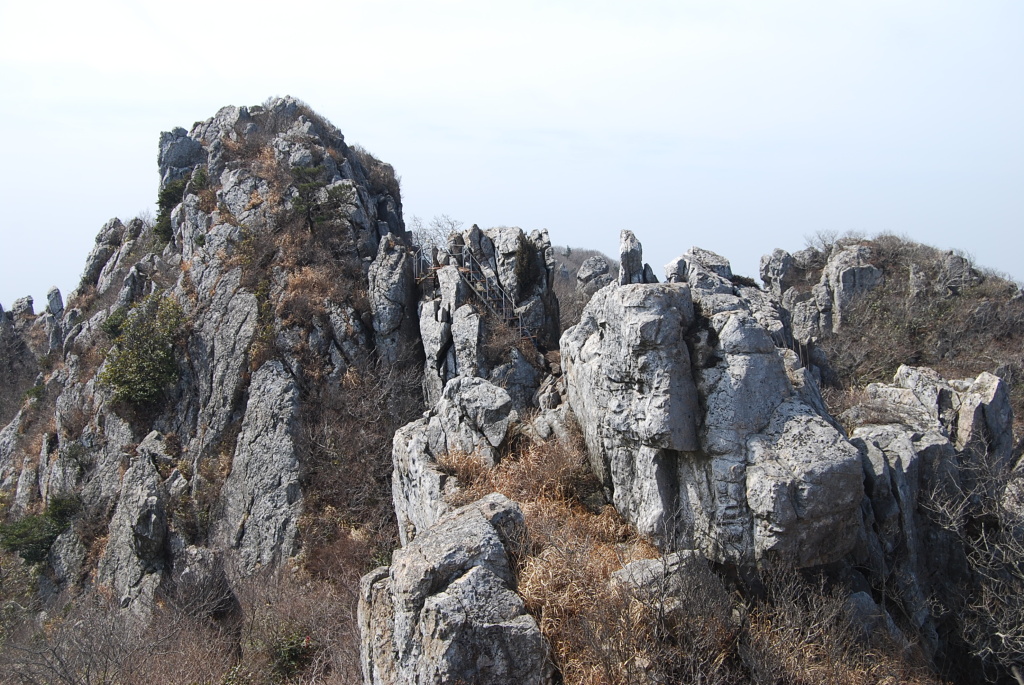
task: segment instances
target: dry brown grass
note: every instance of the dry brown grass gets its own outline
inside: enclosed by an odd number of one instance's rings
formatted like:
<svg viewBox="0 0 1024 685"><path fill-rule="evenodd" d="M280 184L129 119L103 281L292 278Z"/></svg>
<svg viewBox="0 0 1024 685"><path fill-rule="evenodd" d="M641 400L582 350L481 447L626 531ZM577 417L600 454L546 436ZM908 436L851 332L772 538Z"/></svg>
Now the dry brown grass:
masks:
<svg viewBox="0 0 1024 685"><path fill-rule="evenodd" d="M767 593L765 601L750 604L741 655L756 682L781 682L798 684L843 683L862 685L885 683L907 683L920 684L941 682L910 652L883 635L876 634L867 642L859 637L844 605L845 594L840 587L829 587L822 580L804 577L792 570L762 571Z"/></svg>
<svg viewBox="0 0 1024 685"><path fill-rule="evenodd" d="M326 314L325 302L330 301L343 301L345 293L339 291L341 287L336 273L326 265L321 264L314 266L301 266L288 273L284 294L276 307L276 314L285 326L292 325L304 325Z"/></svg>
<svg viewBox="0 0 1024 685"><path fill-rule="evenodd" d="M932 367L947 378L968 378L985 371L1001 376L1008 386L1019 433L1024 414L1024 299L1014 296L1016 285L997 274L979 270L980 278L973 281L945 268L948 253L892 235L881 235L861 242L872 249L872 263L885 273L885 283L859 298L844 311L842 330L818 343L830 361L826 381L841 388L860 387L872 382L890 382L900 364ZM912 285L911 273L928 285L915 291Z"/></svg>
<svg viewBox="0 0 1024 685"><path fill-rule="evenodd" d="M581 438L574 438L574 444L562 445L556 442L524 444L495 468L489 470L475 455L453 452L442 456L438 461L438 468L455 476L462 486L451 503L456 506L461 506L493 492L500 492L515 501L525 504L542 500L579 504L600 490L600 485L591 473L582 451Z"/></svg>
<svg viewBox="0 0 1024 685"><path fill-rule="evenodd" d="M549 643L553 662L566 685L621 685L647 683L931 683L937 681L901 653L901 648L877 636L867 645L851 627L843 606L844 591L804 579L795 573L767 574L768 598L758 598L744 584L727 585L708 565L689 568L682 588L651 587L641 590L610 582L610 575L632 561L659 558L661 553L650 541L638 535L608 504L600 508L592 504L601 487L590 473L578 428L569 444L520 442L495 468L489 469L473 454L450 453L439 458L438 467L459 481L460 487L449 502L459 506L496 491L520 503L527 522L527 537L511 551L518 573L518 590Z"/></svg>

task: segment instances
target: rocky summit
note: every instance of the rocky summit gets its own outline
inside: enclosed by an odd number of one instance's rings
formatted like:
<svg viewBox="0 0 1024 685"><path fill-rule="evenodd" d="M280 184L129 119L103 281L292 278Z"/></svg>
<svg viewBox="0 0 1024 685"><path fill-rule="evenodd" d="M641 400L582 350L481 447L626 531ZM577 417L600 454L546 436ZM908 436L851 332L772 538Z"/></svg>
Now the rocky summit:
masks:
<svg viewBox="0 0 1024 685"><path fill-rule="evenodd" d="M1024 300L1017 286L965 259L892 236L825 240L795 253L777 249L761 261L762 286L733 272L727 257L693 246L655 275L635 234L624 229L618 260L588 251L571 271L547 230L450 225L447 236L427 236L405 229L398 176L299 100L278 97L256 107L226 107L209 119L159 136L157 218L113 219L100 229L74 293L49 292L40 312L29 297L0 310L0 593L3 603L0 656L8 682L362 682L374 685L444 683L1024 682L1024 486L1018 418L1024 408Z"/></svg>

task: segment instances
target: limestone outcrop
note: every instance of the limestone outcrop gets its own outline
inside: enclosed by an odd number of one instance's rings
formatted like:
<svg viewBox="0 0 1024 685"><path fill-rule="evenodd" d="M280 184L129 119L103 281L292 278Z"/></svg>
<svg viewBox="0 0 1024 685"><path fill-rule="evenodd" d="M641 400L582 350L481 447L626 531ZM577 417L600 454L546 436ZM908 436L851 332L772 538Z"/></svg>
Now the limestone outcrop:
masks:
<svg viewBox="0 0 1024 685"><path fill-rule="evenodd" d="M806 345L826 334L838 331L842 323L843 313L858 295L868 292L883 282L883 272L872 264L872 249L855 241L840 241L826 254L814 248L809 248L793 254L778 249L761 259L760 274L767 288L779 300L789 319L794 340Z"/></svg>
<svg viewBox="0 0 1024 685"><path fill-rule="evenodd" d="M446 500L458 486L457 480L438 468L437 460L450 452L472 455L488 467L496 464L511 438L513 425L519 420L511 399L503 389L477 377L457 377L448 383L440 400L424 417L401 428L395 435L393 446L392 496L402 544L406 544L431 527L449 509Z"/></svg>
<svg viewBox="0 0 1024 685"><path fill-rule="evenodd" d="M297 522L302 512L300 426L310 412L299 400L325 378L334 384L377 363L400 369L408 356L417 363L416 295L397 185L391 168L348 144L335 128L294 98L275 98L260 107L227 107L188 131L179 128L160 136L158 163L161 182L157 222L112 219L100 229L76 289L66 300L53 288L39 314L28 297L0 314L0 372L6 372L0 399L0 484L19 513L39 507L55 495L78 498L91 527L110 532L94 578L128 606L171 582L190 559L231 557L236 576L279 565L297 551ZM172 303L183 323L173 334L172 383L155 389L156 403L137 408L119 401L110 380L111 347L131 345L119 337L141 302L151 297ZM70 530L55 543L53 580L46 598L81 591L92 570L80 539ZM35 384L37 402L26 406L23 395ZM42 375L36 357L50 359Z"/></svg>
<svg viewBox="0 0 1024 685"><path fill-rule="evenodd" d="M997 378L985 372L974 380L945 380L929 368L900 367L891 384L870 384L867 389L867 400L844 413L843 420L854 427L850 440L863 454L866 491L863 526L853 560L872 572L875 583L886 573L892 574L913 627L930 654L940 647L940 627L929 603L929 596L956 597L955 588L969 582L970 570L963 546L940 523L939 509L951 497L965 493L979 495L977 479L985 474L1000 473L1009 466L1009 450L1005 440L991 437L1012 435L1012 414L1008 407L1005 385Z"/></svg>
<svg viewBox="0 0 1024 685"><path fill-rule="evenodd" d="M859 454L836 427L802 396L787 373L786 350L777 348L768 327L782 324L732 282L727 260L697 247L668 266L665 284L634 284L609 287L597 293L585 310L581 323L563 335L561 347L569 403L583 428L592 464L619 512L642 531L656 537L666 549L697 549L719 563L747 564L774 557L803 567L838 560L852 548L858 532L862 479Z"/></svg>
<svg viewBox="0 0 1024 685"><path fill-rule="evenodd" d="M394 364L404 357L415 357L419 346L416 306L416 290L412 268L413 256L409 247L390 234L381 238L376 257L368 271L370 305L372 309L375 346L381 359L389 364Z"/></svg>
<svg viewBox="0 0 1024 685"><path fill-rule="evenodd" d="M250 572L262 566L273 565L292 555L296 550L296 526L302 507L298 462L295 447L295 436L298 408L298 393L294 380L279 362L268 362L254 374L250 388L250 396L239 436L230 474L225 481L221 497L224 513L219 533L225 547L237 549L243 569Z"/></svg>
<svg viewBox="0 0 1024 685"><path fill-rule="evenodd" d="M585 260L568 292L589 299L578 324L561 334L552 247L546 231L471 227L426 250L414 247L405 231L397 181L390 167L346 142L340 132L297 100L277 97L260 107L226 107L208 120L160 136L157 221L112 219L101 228L74 293L47 292L45 305L24 297L0 312L0 491L7 523L25 521L38 527L36 625L62 614L77 597L114 599L111 614L139 626L191 592L211 602L192 617L235 637L247 582L267 577L318 584L351 549L357 575L399 540L389 563L364 576L358 593L362 672L366 683L560 683L538 616L530 614L516 586L536 502L519 505L496 493L460 507L472 491L454 475L502 467L529 441L577 441L577 423L599 488L586 476L568 504L573 516L611 516L607 503L662 554L597 574L648 606L656 602L667 627L687 625L694 587L723 631L745 629L729 593L757 592L757 575L777 566L826 570L857 626L933 657L966 636L960 614L977 610L964 590L987 586L973 543L1021 524L996 521L982 503L1021 509L1020 451L1013 438L1014 365L1002 365L969 379L947 379L928 368L903 365L892 379L843 396L853 406L832 417L819 386L827 368L815 340L851 334L857 299L892 284L882 252L864 240L841 240L824 250L776 251L761 261L764 290L734 273L727 258L695 246L668 264L659 283L632 231L621 232L618 274L602 256ZM951 297L986 282L966 259L949 252L923 272L912 270L904 300L916 303L925 291ZM279 639L296 663L314 640L300 632ZM46 518L57 503L75 510L74 522ZM143 399L124 390L146 385L151 392ZM984 559L1007 571L1001 552ZM981 301L976 322L996 303ZM543 458L550 444L525 455Z"/></svg>
<svg viewBox="0 0 1024 685"><path fill-rule="evenodd" d="M361 657L364 682L370 685L473 682L516 685L551 683L545 641L534 618L528 614L517 592L512 557L515 546L521 544L525 533L523 515L516 504L496 493L443 516L425 533L394 553L391 566L377 569L363 578L360 591L359 619L363 640Z"/></svg>
<svg viewBox="0 0 1024 685"><path fill-rule="evenodd" d="M143 455L126 471L122 482L120 498L109 527L109 540L97 569L97 582L108 587L119 600L122 607L127 607L140 596L145 600L138 610L151 611L155 591L160 584L166 553L167 532L166 495L161 491L159 475L148 455Z"/></svg>
<svg viewBox="0 0 1024 685"><path fill-rule="evenodd" d="M433 255L419 308L420 331L426 358L424 373L424 395L428 405L437 402L447 382L457 376L477 376L499 382L508 390L519 409L528 407L542 380L543 363L535 351L557 348L559 329L558 304L552 289L555 265L551 244L546 231L534 231L527 235L519 228L498 228L482 230L475 226L469 230L451 235L446 247Z"/></svg>

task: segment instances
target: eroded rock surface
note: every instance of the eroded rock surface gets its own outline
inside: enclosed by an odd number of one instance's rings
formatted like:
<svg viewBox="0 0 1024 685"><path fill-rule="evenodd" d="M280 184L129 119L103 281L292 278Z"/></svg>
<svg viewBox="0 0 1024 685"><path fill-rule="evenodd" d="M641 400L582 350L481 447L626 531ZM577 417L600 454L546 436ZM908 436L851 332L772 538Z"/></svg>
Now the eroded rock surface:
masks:
<svg viewBox="0 0 1024 685"><path fill-rule="evenodd" d="M527 235L519 228L498 228L482 230L475 226L468 230L451 234L446 247L433 255L432 276L424 282L424 294L419 306L419 326L425 354L424 395L428 406L437 402L447 382L457 376L477 376L507 385L518 409L528 406L542 379L542 374L530 369L541 366L540 360L524 360L522 355L535 346L545 351L557 347L559 328L558 304L552 289L555 267L554 257L547 231L534 231ZM533 338L524 342L520 333L529 334Z"/></svg>
<svg viewBox="0 0 1024 685"><path fill-rule="evenodd" d="M472 455L490 467L497 463L511 436L511 427L519 419L510 397L504 390L482 379L474 377L458 377L448 383L440 401L422 418L397 430L393 443L393 457L392 494L401 540L404 545L432 526L449 509L445 499L458 485L456 480L438 468L437 460L450 451Z"/></svg>
<svg viewBox="0 0 1024 685"><path fill-rule="evenodd" d="M298 406L298 392L294 380L279 362L268 362L253 375L248 402L230 474L224 484L221 497L225 513L219 534L227 547L236 549L245 570L250 572L261 566L278 563L295 552L296 527L302 507L298 462L295 450L295 435Z"/></svg>
<svg viewBox="0 0 1024 685"><path fill-rule="evenodd" d="M361 656L364 682L374 685L445 683L537 684L550 682L546 644L533 617L528 614L515 588L515 573L510 560L511 550L525 535L523 516L517 505L497 493L443 516L429 531L394 553L391 566L378 569L363 578L360 594L359 619L363 640Z"/></svg>
<svg viewBox="0 0 1024 685"><path fill-rule="evenodd" d="M621 285L600 290L587 306L580 324L562 336L562 356L569 401L584 431L592 464L619 512L643 532L657 537L667 549L696 548L715 561L747 564L774 556L801 567L838 560L853 546L859 526L859 506L862 492L859 453L794 385L786 363L788 352L777 348L770 331L783 326L775 311L754 294L732 284L727 260L696 247L668 266L667 283Z"/></svg>

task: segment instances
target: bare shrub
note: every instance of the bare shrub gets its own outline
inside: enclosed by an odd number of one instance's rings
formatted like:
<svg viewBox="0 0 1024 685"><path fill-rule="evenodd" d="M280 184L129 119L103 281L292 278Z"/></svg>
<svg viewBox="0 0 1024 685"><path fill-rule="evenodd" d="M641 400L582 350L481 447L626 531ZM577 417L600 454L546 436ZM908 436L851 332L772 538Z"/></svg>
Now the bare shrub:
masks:
<svg viewBox="0 0 1024 685"><path fill-rule="evenodd" d="M1011 674L1019 683L1024 665L1024 524L1024 470L1011 468L1009 464L999 464L986 454L969 454L960 468L960 478L937 484L923 501L933 520L954 537L964 549L974 582L963 589L960 596L941 598L958 616L961 636L971 653L980 661L988 678L994 682Z"/></svg>
<svg viewBox="0 0 1024 685"><path fill-rule="evenodd" d="M413 244L420 248L428 249L433 247L446 248L448 237L452 234L460 231L464 223L446 214L440 214L433 217L425 226L419 217L413 216L409 223Z"/></svg>
<svg viewBox="0 0 1024 685"><path fill-rule="evenodd" d="M559 303L560 326L563 331L577 324L582 317L583 310L590 298L576 287L575 278L568 278L556 275L552 289Z"/></svg>
<svg viewBox="0 0 1024 685"><path fill-rule="evenodd" d="M361 560L385 560L397 543L397 528L391 500L392 438L397 429L422 413L421 374L418 365L368 363L364 368L350 369L340 384L326 383L310 386L305 391L305 406L300 437L306 507L301 533L310 567L326 569L325 558L335 553L335 545L347 546ZM361 567L362 573L369 570L369 564Z"/></svg>
<svg viewBox="0 0 1024 685"><path fill-rule="evenodd" d="M227 682L264 683L352 683L361 681L359 661L359 638L355 598L342 594L335 585L283 569L277 573L260 574L240 582L236 590L242 614L239 638L239 660L227 675Z"/></svg>
<svg viewBox="0 0 1024 685"><path fill-rule="evenodd" d="M565 331L579 322L584 308L592 296L577 289L576 276L584 261L593 256L601 256L609 265L610 273L614 274L618 268L618 262L599 251L580 247L559 246L552 248L556 265L552 288L559 303L561 331Z"/></svg>
<svg viewBox="0 0 1024 685"><path fill-rule="evenodd" d="M889 382L900 364L929 366L949 378L975 376L985 370L1000 376L1007 382L1018 428L1024 412L1024 298L1014 296L1018 287L1009 281L976 269L957 267L956 256L888 233L863 243L871 248L873 265L885 272L885 283L853 301L844 311L842 330L819 341L819 347L827 356L830 368L825 379L835 386L846 388L862 386L872 382Z"/></svg>
<svg viewBox="0 0 1024 685"><path fill-rule="evenodd" d="M400 200L400 190L401 178L395 172L392 166L378 159L364 148L358 145L353 145L349 149L357 163L365 170L368 183L371 191L375 194L383 194L390 195L396 202Z"/></svg>
<svg viewBox="0 0 1024 685"><path fill-rule="evenodd" d="M927 669L904 658L899 646L886 642L885 636L875 636L875 644L865 646L845 607L845 592L839 587L828 587L822 579L809 579L790 569L776 569L761 572L767 597L748 606L748 624L738 651L753 682L818 683L931 683L936 681Z"/></svg>
<svg viewBox="0 0 1024 685"><path fill-rule="evenodd" d="M9 634L0 651L0 662L7 682L28 683L64 683L71 685L165 682L218 682L234 660L234 640L224 628L211 620L194 602L188 609L164 597L152 606L152 621L144 621L98 594L78 597L64 612L51 617L23 622Z"/></svg>
<svg viewBox="0 0 1024 685"><path fill-rule="evenodd" d="M609 505L597 516L580 505L544 498L522 504L528 527L528 538L520 567L519 588L528 609L535 617L552 650L552 656L566 683L624 682L613 676L621 669L628 671L635 665L609 640L631 640L630 631L622 626L621 603L608 584L609 575L631 561L657 556L657 551L647 540L638 537Z"/></svg>
<svg viewBox="0 0 1024 685"><path fill-rule="evenodd" d="M438 459L438 468L457 479L460 486L449 502L457 507L495 491L519 502L526 518L527 536L510 550L518 576L518 590L549 643L553 661L564 683L575 685L696 682L712 684L737 683L822 683L934 682L926 670L907 660L900 647L879 636L866 646L845 612L843 590L805 580L793 571L766 575L767 596L755 601L750 590L739 584L729 589L709 565L689 567L679 586L651 585L635 588L610 582L610 575L632 561L658 558L662 552L631 528L610 505L596 506L602 488L590 472L579 427L572 426L569 444L520 442L495 468L488 468L473 454L450 453Z"/></svg>

